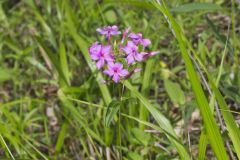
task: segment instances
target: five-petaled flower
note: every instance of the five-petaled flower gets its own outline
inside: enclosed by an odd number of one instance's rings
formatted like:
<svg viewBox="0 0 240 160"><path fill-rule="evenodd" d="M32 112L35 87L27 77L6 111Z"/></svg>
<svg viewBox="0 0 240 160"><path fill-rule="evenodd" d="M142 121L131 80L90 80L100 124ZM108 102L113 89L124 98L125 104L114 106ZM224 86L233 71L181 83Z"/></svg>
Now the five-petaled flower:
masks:
<svg viewBox="0 0 240 160"><path fill-rule="evenodd" d="M106 35L106 37L109 41L111 35L118 35L122 33L119 31L118 32L118 28L115 24L114 26L108 26L101 28L97 28L99 29L95 30L103 35Z"/></svg>
<svg viewBox="0 0 240 160"><path fill-rule="evenodd" d="M128 70L124 69L123 68L123 64L119 63L114 63L110 62L109 64L108 62L108 67L105 71L104 69L104 73L113 78L111 79L116 83L120 81L120 79L125 77L129 74Z"/></svg>
<svg viewBox="0 0 240 160"><path fill-rule="evenodd" d="M143 60L143 55L138 53L138 46L133 43L132 41L128 41L126 46L121 49L127 54L126 60L127 58L127 63L130 64L134 64L136 59L138 62L139 60L139 62Z"/></svg>
<svg viewBox="0 0 240 160"><path fill-rule="evenodd" d="M143 39L142 35L143 34L139 33L134 34L136 33L130 33L128 37L132 39L132 41L136 44L140 44L144 46L145 47L151 44L151 41L148 39Z"/></svg>
<svg viewBox="0 0 240 160"><path fill-rule="evenodd" d="M110 45L106 45L106 46L98 44L98 42L95 42L89 49L90 55L92 59L92 60L97 61L96 65L98 69L100 69L104 66L105 62L112 62L114 61L113 57L111 53L111 47Z"/></svg>

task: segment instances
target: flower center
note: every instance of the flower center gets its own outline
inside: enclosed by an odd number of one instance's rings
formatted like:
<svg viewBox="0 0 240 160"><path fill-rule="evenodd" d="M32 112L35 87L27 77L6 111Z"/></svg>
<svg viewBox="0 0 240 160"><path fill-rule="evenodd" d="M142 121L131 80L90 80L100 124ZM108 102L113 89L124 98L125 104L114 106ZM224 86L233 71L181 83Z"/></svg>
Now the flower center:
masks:
<svg viewBox="0 0 240 160"><path fill-rule="evenodd" d="M119 69L115 68L113 69L114 73L117 73L119 71L117 70Z"/></svg>
<svg viewBox="0 0 240 160"><path fill-rule="evenodd" d="M136 51L136 49L134 48L132 48L132 53L135 53Z"/></svg>
<svg viewBox="0 0 240 160"><path fill-rule="evenodd" d="M104 57L104 55L101 51L100 53L100 57Z"/></svg>

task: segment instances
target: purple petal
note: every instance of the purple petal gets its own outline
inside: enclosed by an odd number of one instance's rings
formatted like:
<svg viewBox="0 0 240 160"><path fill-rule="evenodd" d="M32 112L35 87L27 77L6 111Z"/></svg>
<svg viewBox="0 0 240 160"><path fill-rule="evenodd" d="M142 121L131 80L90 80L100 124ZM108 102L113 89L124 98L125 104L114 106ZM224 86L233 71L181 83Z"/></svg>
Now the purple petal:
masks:
<svg viewBox="0 0 240 160"><path fill-rule="evenodd" d="M95 49L98 45L98 42L93 43L90 47L89 50L91 53L94 49L95 51Z"/></svg>
<svg viewBox="0 0 240 160"><path fill-rule="evenodd" d="M101 45L99 45L96 43L94 43L89 49L90 55L93 61L94 60L98 60L100 58L99 55L99 54L101 50Z"/></svg>
<svg viewBox="0 0 240 160"><path fill-rule="evenodd" d="M127 59L127 63L129 64L133 64L134 62L134 58L132 54L129 54L126 59Z"/></svg>
<svg viewBox="0 0 240 160"><path fill-rule="evenodd" d="M128 41L127 44L127 46L132 47L136 47L135 43L132 41Z"/></svg>
<svg viewBox="0 0 240 160"><path fill-rule="evenodd" d="M112 69L114 67L114 63L112 62L108 62L107 66L108 64L108 69Z"/></svg>
<svg viewBox="0 0 240 160"><path fill-rule="evenodd" d="M113 35L122 34L120 33L122 32L118 31L118 27L115 25L113 26L112 26L110 30L112 35Z"/></svg>
<svg viewBox="0 0 240 160"><path fill-rule="evenodd" d="M139 33L134 34L136 33L132 33L129 35L129 39L130 37L134 43L137 44L142 40L142 35L143 34Z"/></svg>
<svg viewBox="0 0 240 160"><path fill-rule="evenodd" d="M111 70L105 70L102 72L110 76L113 76L114 72Z"/></svg>
<svg viewBox="0 0 240 160"><path fill-rule="evenodd" d="M122 69L119 73L120 76L125 77L129 74L128 70L124 69Z"/></svg>
<svg viewBox="0 0 240 160"><path fill-rule="evenodd" d="M99 59L96 64L97 68L100 69L103 67L104 63L104 59Z"/></svg>
<svg viewBox="0 0 240 160"><path fill-rule="evenodd" d="M150 53L144 52L139 53L144 56L149 54Z"/></svg>
<svg viewBox="0 0 240 160"><path fill-rule="evenodd" d="M127 54L130 54L134 52L132 51L137 51L138 49L138 47L133 43L135 42L129 41L128 41L126 46L121 49Z"/></svg>
<svg viewBox="0 0 240 160"><path fill-rule="evenodd" d="M130 54L132 51L130 47L126 46L121 48L126 54Z"/></svg>
<svg viewBox="0 0 240 160"><path fill-rule="evenodd" d="M121 42L123 44L125 39L131 28L132 27L129 27L124 31Z"/></svg>
<svg viewBox="0 0 240 160"><path fill-rule="evenodd" d="M131 54L133 49L135 49L136 51L137 47L132 41L128 41L126 46L125 46L121 49L127 54Z"/></svg>
<svg viewBox="0 0 240 160"><path fill-rule="evenodd" d="M144 59L148 58L149 57L153 56L159 53L158 51L154 52L149 52L151 53L141 52L141 54L142 54Z"/></svg>
<svg viewBox="0 0 240 160"><path fill-rule="evenodd" d="M112 80L116 83L118 83L120 80L120 76L118 74L114 74Z"/></svg>
<svg viewBox="0 0 240 160"><path fill-rule="evenodd" d="M106 55L105 56L105 60L108 62L113 62L114 60L113 56L110 54Z"/></svg>
<svg viewBox="0 0 240 160"><path fill-rule="evenodd" d="M109 45L105 45L107 46L102 46L102 54L103 52L106 56L106 54L110 54L111 52L111 46Z"/></svg>
<svg viewBox="0 0 240 160"><path fill-rule="evenodd" d="M140 62L141 61L143 60L143 55L141 54L136 53L135 55L135 59Z"/></svg>
<svg viewBox="0 0 240 160"><path fill-rule="evenodd" d="M112 30L117 31L118 30L118 26L114 25L111 27Z"/></svg>
<svg viewBox="0 0 240 160"><path fill-rule="evenodd" d="M150 52L151 56L153 56L160 53L159 51L153 51L155 52Z"/></svg>
<svg viewBox="0 0 240 160"><path fill-rule="evenodd" d="M133 72L136 73L141 71L143 69L140 68L136 68L136 70L135 68Z"/></svg>
<svg viewBox="0 0 240 160"><path fill-rule="evenodd" d="M147 58L148 56L149 58L149 53L145 52L141 52L140 54L141 54L143 59Z"/></svg>
<svg viewBox="0 0 240 160"><path fill-rule="evenodd" d="M137 34L133 33L130 33L128 37L134 39L138 38Z"/></svg>
<svg viewBox="0 0 240 160"><path fill-rule="evenodd" d="M114 65L114 69L115 68L119 70L121 70L123 68L123 64L119 63L115 63Z"/></svg>
<svg viewBox="0 0 240 160"><path fill-rule="evenodd" d="M139 39L142 39L142 33L138 33L136 34Z"/></svg>
<svg viewBox="0 0 240 160"><path fill-rule="evenodd" d="M111 34L108 32L106 35L106 39L109 40L110 40Z"/></svg>
<svg viewBox="0 0 240 160"><path fill-rule="evenodd" d="M96 53L100 52L101 48L101 45L98 44L98 42L96 42L90 46L89 50L90 54L98 54Z"/></svg>
<svg viewBox="0 0 240 160"><path fill-rule="evenodd" d="M151 41L148 39L142 39L140 43L145 47L151 44Z"/></svg>
<svg viewBox="0 0 240 160"><path fill-rule="evenodd" d="M95 60L99 60L99 58L97 54L90 54L91 58L91 59L97 61Z"/></svg>
<svg viewBox="0 0 240 160"><path fill-rule="evenodd" d="M111 35L118 35L122 33L119 31L111 31Z"/></svg>
<svg viewBox="0 0 240 160"><path fill-rule="evenodd" d="M99 33L104 35L108 33L106 29L104 28L97 28L96 31L99 32Z"/></svg>

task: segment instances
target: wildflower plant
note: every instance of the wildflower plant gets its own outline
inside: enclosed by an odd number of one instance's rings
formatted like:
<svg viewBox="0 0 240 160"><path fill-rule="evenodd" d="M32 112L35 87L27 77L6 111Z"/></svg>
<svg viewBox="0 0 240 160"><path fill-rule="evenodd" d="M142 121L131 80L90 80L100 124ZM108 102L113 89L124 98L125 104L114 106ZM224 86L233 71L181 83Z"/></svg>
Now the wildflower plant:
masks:
<svg viewBox="0 0 240 160"><path fill-rule="evenodd" d="M96 62L97 69L101 71L110 78L116 83L120 82L121 80L130 78L133 74L141 71L141 68L136 67L138 63L144 61L150 57L156 54L158 52L150 52L146 51L148 46L151 44L151 40L143 38L142 33L136 33L130 32L131 28L130 27L126 29L122 32L118 30L118 26L114 25L112 26L107 26L102 28L98 28L96 31L100 33L101 35L105 36L105 42L96 42L91 45L89 49L89 52L92 60Z"/></svg>

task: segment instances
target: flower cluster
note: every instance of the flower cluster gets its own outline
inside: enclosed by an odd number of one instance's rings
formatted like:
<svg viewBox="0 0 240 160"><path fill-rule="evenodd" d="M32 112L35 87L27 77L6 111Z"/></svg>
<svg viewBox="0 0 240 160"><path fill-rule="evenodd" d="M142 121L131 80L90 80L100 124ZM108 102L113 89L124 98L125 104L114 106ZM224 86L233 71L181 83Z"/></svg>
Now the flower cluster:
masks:
<svg viewBox="0 0 240 160"><path fill-rule="evenodd" d="M130 27L126 29L123 33L121 33L116 25L113 26L107 26L102 28L98 28L96 31L105 36L107 41L106 44L101 44L98 42L93 43L89 48L89 52L92 60L96 62L96 66L99 70L103 70L103 73L107 75L117 84L121 79L125 79L129 78L133 74L142 70L136 67L137 62L141 62L145 60L151 56L155 55L157 52L145 52L146 47L150 45L151 41L148 39L143 38L142 33L130 33ZM116 37L113 41L113 36L117 37L117 35L122 35L121 38L118 42Z"/></svg>

